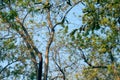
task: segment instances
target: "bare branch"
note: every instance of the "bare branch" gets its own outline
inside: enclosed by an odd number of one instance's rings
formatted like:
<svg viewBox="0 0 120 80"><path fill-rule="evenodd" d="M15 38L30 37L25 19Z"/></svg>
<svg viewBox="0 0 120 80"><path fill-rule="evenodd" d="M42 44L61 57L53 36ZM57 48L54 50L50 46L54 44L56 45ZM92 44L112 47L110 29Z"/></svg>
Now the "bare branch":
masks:
<svg viewBox="0 0 120 80"><path fill-rule="evenodd" d="M72 6L64 15L61 21L55 24L54 27L54 28L58 25L60 25L64 23L65 19L68 14L74 7L80 3L82 3L82 1L83 0L79 1Z"/></svg>
<svg viewBox="0 0 120 80"><path fill-rule="evenodd" d="M82 54L82 57L87 64L92 68L109 68L106 66L94 66L89 62L88 61L88 60L85 55L81 48L78 49L82 52L81 56Z"/></svg>
<svg viewBox="0 0 120 80"><path fill-rule="evenodd" d="M0 75L7 67L16 62L18 62L18 60L17 60L15 61L14 61L10 63L9 63L0 71Z"/></svg>
<svg viewBox="0 0 120 80"><path fill-rule="evenodd" d="M65 80L65 74L63 70L55 60L52 56L54 62L57 66L60 71L63 75L63 80Z"/></svg>
<svg viewBox="0 0 120 80"><path fill-rule="evenodd" d="M32 10L29 10L23 19L22 24L24 24L26 18L31 11Z"/></svg>
<svg viewBox="0 0 120 80"><path fill-rule="evenodd" d="M28 40L26 40L32 47L36 53L38 53L42 54L34 45L34 44L31 38L30 37L29 33L28 32L23 24L24 23L21 23L19 18L17 16L16 19L17 21L21 26L23 30L25 32L23 33L24 32L20 33L20 34L24 34L25 33L26 34L21 37L24 37L24 40L26 38Z"/></svg>

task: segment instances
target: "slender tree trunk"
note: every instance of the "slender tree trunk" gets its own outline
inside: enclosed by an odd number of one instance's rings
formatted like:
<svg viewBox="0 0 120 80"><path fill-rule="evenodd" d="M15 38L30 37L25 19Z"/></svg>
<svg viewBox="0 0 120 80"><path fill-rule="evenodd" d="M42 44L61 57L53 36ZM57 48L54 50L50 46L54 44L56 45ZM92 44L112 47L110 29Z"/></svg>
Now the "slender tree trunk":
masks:
<svg viewBox="0 0 120 80"><path fill-rule="evenodd" d="M48 70L49 66L48 68L49 62L49 50L51 45L53 41L54 35L54 28L52 24L52 22L50 16L50 6L48 9L47 20L49 27L49 29L50 33L49 31L50 37L48 41L46 49L45 58L44 71L44 80L47 80L48 74ZM47 0L47 1L49 5L49 0Z"/></svg>
<svg viewBox="0 0 120 80"><path fill-rule="evenodd" d="M53 43L54 32L55 31L51 32L51 34L46 48L45 59L45 63L44 68L45 66L44 70L45 68L44 73L44 80L47 80L48 72L49 59L49 51L52 41Z"/></svg>

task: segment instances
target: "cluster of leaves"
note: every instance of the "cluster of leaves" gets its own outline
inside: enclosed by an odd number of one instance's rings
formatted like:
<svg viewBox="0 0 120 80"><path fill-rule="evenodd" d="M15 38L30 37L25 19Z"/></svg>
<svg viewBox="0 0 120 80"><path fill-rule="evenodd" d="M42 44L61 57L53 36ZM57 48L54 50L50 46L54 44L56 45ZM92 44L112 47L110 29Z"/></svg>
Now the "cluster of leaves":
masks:
<svg viewBox="0 0 120 80"><path fill-rule="evenodd" d="M15 43L20 41L15 41L17 40L13 38L15 37L10 37L10 38L3 40L1 40L0 47L1 45L0 50L0 64L1 62L0 69L0 79L21 79L21 77L22 75L24 80L26 78L31 80L32 78L33 80L33 74L35 74L35 71L29 69L29 68L33 68L33 66L34 65L30 64L30 58L29 51L27 51L25 46L23 44L19 45L18 45ZM35 78L35 75L34 76Z"/></svg>
<svg viewBox="0 0 120 80"><path fill-rule="evenodd" d="M3 22L10 22L14 21L15 17L17 17L18 16L17 11L13 10L8 11L10 12L5 12L1 11L0 14L2 19L3 17Z"/></svg>
<svg viewBox="0 0 120 80"><path fill-rule="evenodd" d="M118 72L113 72L119 70L120 63L119 65L118 61L119 63L119 59L118 56L120 56L120 43L119 45L120 39L120 33L119 26L117 21L120 15L119 16L120 2L117 0L112 1L107 0L103 1L95 0L92 1L86 0L83 2L85 3L85 7L83 10L84 15L83 15L82 19L83 25L78 29L73 30L70 34L71 37L74 42L74 44L75 46L84 50L85 50L86 56L86 57L91 64L95 66L96 65L104 66L105 65L111 68L109 69L90 69L92 68L88 69L87 68L83 70L83 74L86 78L87 79L92 80L96 79L107 80L110 78L112 79L116 79L117 80L120 75L119 75L120 73ZM113 65L117 67L111 70L110 70ZM93 73L94 71L94 75ZM97 2L98 1L100 2Z"/></svg>

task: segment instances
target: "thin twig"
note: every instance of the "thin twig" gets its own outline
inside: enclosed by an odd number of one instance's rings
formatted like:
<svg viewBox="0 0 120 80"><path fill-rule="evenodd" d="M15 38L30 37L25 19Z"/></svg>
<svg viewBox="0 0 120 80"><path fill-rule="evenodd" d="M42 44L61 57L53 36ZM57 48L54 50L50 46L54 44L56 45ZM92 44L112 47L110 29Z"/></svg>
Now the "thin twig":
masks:
<svg viewBox="0 0 120 80"><path fill-rule="evenodd" d="M65 19L68 14L75 6L81 2L82 4L82 1L79 1L76 3L66 12L61 21L55 24L54 27L55 29L56 26L64 23Z"/></svg>
<svg viewBox="0 0 120 80"><path fill-rule="evenodd" d="M17 59L16 61L14 61L10 63L7 64L0 72L0 74L9 66L14 63L18 61Z"/></svg>
<svg viewBox="0 0 120 80"><path fill-rule="evenodd" d="M109 68L106 66L94 66L89 62L88 61L88 60L85 55L81 48L78 49L82 52L82 57L87 64L92 68Z"/></svg>

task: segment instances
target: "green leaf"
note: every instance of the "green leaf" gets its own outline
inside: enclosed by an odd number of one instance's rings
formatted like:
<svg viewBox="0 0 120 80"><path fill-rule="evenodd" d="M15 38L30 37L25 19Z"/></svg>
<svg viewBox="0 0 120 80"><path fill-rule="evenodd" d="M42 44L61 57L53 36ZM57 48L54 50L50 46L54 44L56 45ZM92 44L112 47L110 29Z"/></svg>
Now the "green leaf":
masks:
<svg viewBox="0 0 120 80"><path fill-rule="evenodd" d="M11 43L8 45L8 49L14 49L16 47L14 43Z"/></svg>
<svg viewBox="0 0 120 80"><path fill-rule="evenodd" d="M20 26L15 23L12 23L12 29L16 30L17 32L20 28Z"/></svg>
<svg viewBox="0 0 120 80"><path fill-rule="evenodd" d="M70 34L70 36L73 36L78 29L74 29Z"/></svg>
<svg viewBox="0 0 120 80"><path fill-rule="evenodd" d="M68 33L68 26L65 26L65 28L64 33Z"/></svg>

